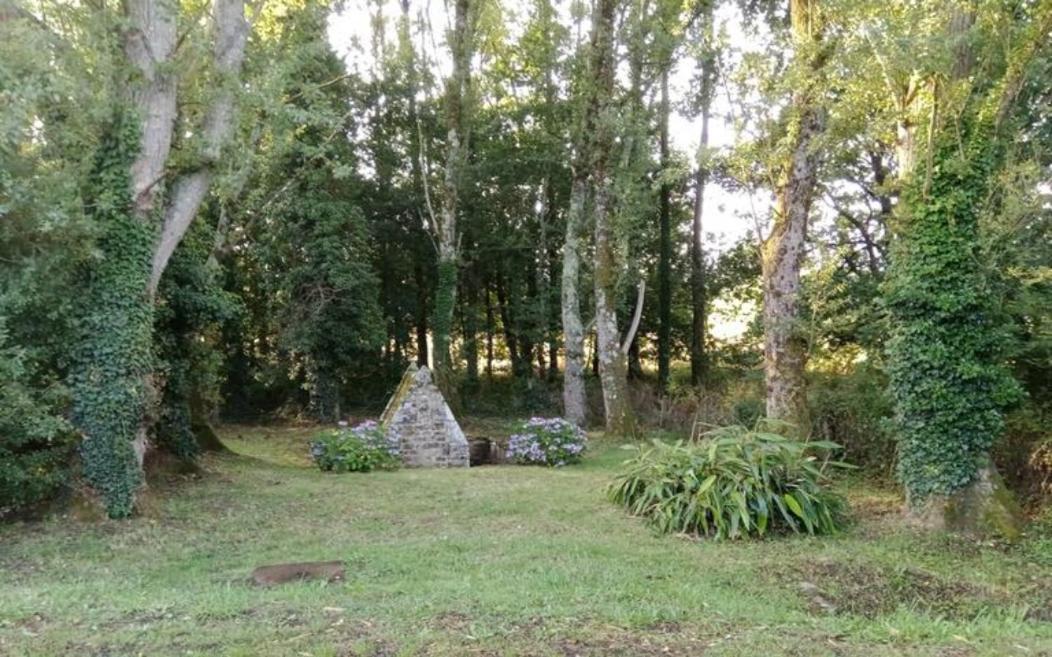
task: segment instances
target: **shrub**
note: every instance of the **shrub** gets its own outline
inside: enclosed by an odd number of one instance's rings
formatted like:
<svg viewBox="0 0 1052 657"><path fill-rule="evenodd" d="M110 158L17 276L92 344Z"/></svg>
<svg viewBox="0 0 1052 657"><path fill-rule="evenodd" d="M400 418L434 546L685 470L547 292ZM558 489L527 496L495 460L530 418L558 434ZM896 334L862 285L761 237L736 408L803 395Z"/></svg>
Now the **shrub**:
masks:
<svg viewBox="0 0 1052 657"><path fill-rule="evenodd" d="M510 459L522 464L541 464L556 467L579 462L587 444L585 432L573 423L561 418L546 418L534 417L520 426L517 432L510 437L506 455Z"/></svg>
<svg viewBox="0 0 1052 657"><path fill-rule="evenodd" d="M892 402L887 390L887 377L870 362L862 362L843 373L812 373L808 383L808 405L811 411L813 436L832 441L843 446L842 457L868 472L891 478L896 457L896 450Z"/></svg>
<svg viewBox="0 0 1052 657"><path fill-rule="evenodd" d="M60 416L60 409L65 400L63 392L58 386L37 387L32 385L23 351L7 345L6 333L0 323L0 518L8 513L43 501L55 494L69 478L68 465L73 439L69 424Z"/></svg>
<svg viewBox="0 0 1052 657"><path fill-rule="evenodd" d="M694 533L722 538L733 538L779 531L833 534L843 525L843 499L826 488L830 470L850 467L828 458L840 446L828 441L801 442L761 429L759 424L756 430L749 430L741 426L729 426L706 433L701 441L694 443L654 441L651 447L641 449L636 457L627 461L608 491L611 500L650 522L662 532Z"/></svg>
<svg viewBox="0 0 1052 657"><path fill-rule="evenodd" d="M311 444L311 455L320 470L338 472L368 472L380 469L388 470L395 469L400 466L399 446L396 442L388 440L382 427L374 421L365 421L352 428L344 426L321 434Z"/></svg>

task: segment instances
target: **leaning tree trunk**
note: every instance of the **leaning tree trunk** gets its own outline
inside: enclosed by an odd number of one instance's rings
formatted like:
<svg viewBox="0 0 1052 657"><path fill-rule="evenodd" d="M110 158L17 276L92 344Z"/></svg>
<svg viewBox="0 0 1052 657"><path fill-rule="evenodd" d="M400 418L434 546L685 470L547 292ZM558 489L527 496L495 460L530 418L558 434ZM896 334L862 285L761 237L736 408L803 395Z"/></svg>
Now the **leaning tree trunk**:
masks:
<svg viewBox="0 0 1052 657"><path fill-rule="evenodd" d="M815 143L824 129L824 117L817 98L820 71L824 63L824 56L820 49L821 31L818 0L791 0L790 8L796 65L807 69L807 82L794 92L790 108L790 133L795 137L777 189L772 231L762 246L762 265L764 304L764 361L766 381L766 417L786 421L803 435L809 431L804 373L807 353L806 338L800 330L801 272L804 254L806 230L817 178L818 158Z"/></svg>
<svg viewBox="0 0 1052 657"><path fill-rule="evenodd" d="M215 23L214 59L217 79L213 82L217 91L202 121L203 145L194 168L182 174L175 180L165 212L161 236L154 253L149 291L154 294L172 254L185 235L211 186L215 166L219 161L223 149L233 133L235 102L248 32L248 24L244 15L244 0L216 0L214 5Z"/></svg>
<svg viewBox="0 0 1052 657"><path fill-rule="evenodd" d="M189 229L211 187L215 168L234 131L236 101L249 26L245 18L244 0L217 0L214 4L214 35L213 54L216 80L213 85L215 94L205 112L202 125L202 145L194 167L185 171L175 179L166 205L160 236L153 255L148 291L150 298L155 297L163 275L173 254ZM189 391L169 395L165 389L166 412L184 413L194 441L186 446L193 451L182 455L192 457L199 449L212 449L221 444L206 417L191 405ZM248 164L239 170L230 193L234 196L238 195L248 175ZM226 215L223 211L215 238L217 251L225 238ZM144 418L142 433L145 433L148 419ZM216 256L213 251L208 260Z"/></svg>

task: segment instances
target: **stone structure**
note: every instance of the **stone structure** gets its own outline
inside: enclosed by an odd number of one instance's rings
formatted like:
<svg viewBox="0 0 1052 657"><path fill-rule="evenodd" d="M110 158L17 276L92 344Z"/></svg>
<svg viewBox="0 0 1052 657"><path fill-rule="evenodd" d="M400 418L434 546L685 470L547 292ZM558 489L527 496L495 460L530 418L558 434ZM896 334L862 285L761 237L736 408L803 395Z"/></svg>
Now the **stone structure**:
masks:
<svg viewBox="0 0 1052 657"><path fill-rule="evenodd" d="M469 450L467 440L440 391L434 384L428 368L411 365L387 405L380 421L389 438L397 438L403 463L411 467L467 467L469 463Z"/></svg>

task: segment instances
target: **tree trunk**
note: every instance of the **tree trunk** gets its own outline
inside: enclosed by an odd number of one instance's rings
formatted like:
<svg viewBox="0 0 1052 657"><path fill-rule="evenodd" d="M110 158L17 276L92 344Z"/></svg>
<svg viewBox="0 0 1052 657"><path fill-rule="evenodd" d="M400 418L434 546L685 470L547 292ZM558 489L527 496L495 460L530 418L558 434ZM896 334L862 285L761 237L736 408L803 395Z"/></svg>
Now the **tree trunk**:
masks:
<svg viewBox="0 0 1052 657"><path fill-rule="evenodd" d="M414 269L414 274L416 285L416 328L417 362L418 367L429 366L428 331L427 292L427 283L424 268L418 259Z"/></svg>
<svg viewBox="0 0 1052 657"><path fill-rule="evenodd" d="M445 119L447 134L442 203L437 229L438 253L438 278L435 297L433 326L434 356L436 382L449 393L449 350L453 315L456 298L459 252L458 211L458 198L466 160L468 139L468 111L470 107L470 69L473 50L473 26L471 0L456 0L454 26L449 38L453 69L446 86Z"/></svg>
<svg viewBox="0 0 1052 657"><path fill-rule="evenodd" d="M138 83L131 86L132 101L139 114L141 125L139 152L131 168L133 215L142 222L152 221L157 203L162 196L164 175L172 140L174 123L177 115L177 89L178 83L172 63L176 45L178 5L164 0L129 0L125 5L128 27L125 33L124 50L126 56L139 75Z"/></svg>
<svg viewBox="0 0 1052 657"><path fill-rule="evenodd" d="M698 98L701 118L701 131L699 143L698 168L695 174L695 194L691 227L692 238L690 247L692 328L690 355L692 385L700 387L706 383L708 360L706 348L707 308L706 271L704 243L704 195L709 173L709 122L716 77L716 65L713 10L713 2L704 2L701 20L701 37L704 42L700 59L701 83Z"/></svg>
<svg viewBox="0 0 1052 657"><path fill-rule="evenodd" d="M597 185L594 208L596 261L595 266L595 279L597 354L604 401L605 424L607 432L617 435L633 435L635 431L635 422L627 390L627 358L621 347L616 311L616 285L618 269L613 243L612 228L609 223L609 201L610 195L608 183L604 181ZM597 167L597 176L605 177L606 173L602 167ZM601 6L609 0L600 0Z"/></svg>
<svg viewBox="0 0 1052 657"><path fill-rule="evenodd" d="M178 80L172 62L176 47L178 6L163 0L132 0L125 5L130 28L125 32L124 53L141 77L141 83L131 87L133 103L139 113L141 129L138 155L131 167L132 203L133 216L143 224L153 225L158 201L163 199L164 176L172 141L177 109ZM146 409L143 409L143 423L133 441L140 471L147 448ZM147 280L145 303L152 305L155 288L152 275ZM149 329L152 341L152 321Z"/></svg>
<svg viewBox="0 0 1052 657"><path fill-rule="evenodd" d="M417 80L415 53L410 33L410 0L400 0L401 13L397 30L400 49L406 58L407 76L407 97L409 117L411 124L408 137L411 151L411 169L413 184L413 202L421 211L421 216L430 210L430 204L424 209L426 194L421 161L423 153L416 100ZM414 264L414 278L416 286L416 315L415 322L417 366L422 367L429 365L427 293L428 289L426 275L418 251ZM419 238L423 239L426 234L420 233ZM426 231L426 226L418 228Z"/></svg>
<svg viewBox="0 0 1052 657"><path fill-rule="evenodd" d="M466 278L465 285L465 298L462 307L462 315L464 354L466 362L466 383L473 388L477 386L479 373L478 326L478 277L476 268L472 267Z"/></svg>
<svg viewBox="0 0 1052 657"><path fill-rule="evenodd" d="M499 275L496 284L496 293L498 304L498 310L504 332L506 346L508 351L513 373L518 374L520 359L518 335L516 328L516 323L509 298L515 292L503 276Z"/></svg>
<svg viewBox="0 0 1052 657"><path fill-rule="evenodd" d="M628 379L633 381L637 381L643 379L643 373L638 336L638 333L632 340L628 347L627 357Z"/></svg>
<svg viewBox="0 0 1052 657"><path fill-rule="evenodd" d="M804 256L806 229L817 179L818 155L815 151L815 142L824 129L824 116L817 104L818 78L823 62L822 54L813 52L821 40L817 0L791 0L790 5L793 39L797 52L794 65L808 67L808 83L794 92L790 107L790 132L796 136L777 189L772 231L762 246L762 264L764 303L764 361L766 380L766 417L790 423L801 435L809 432L804 372L806 360L806 337L800 332L800 275Z"/></svg>
<svg viewBox="0 0 1052 657"><path fill-rule="evenodd" d="M549 244L547 257L549 310L546 320L548 327L548 349L549 353L547 377L548 381L554 381L558 375L558 362L560 311L557 293L554 282L559 274L557 265L558 259L558 250L555 242L553 239ZM549 204L554 208L554 194Z"/></svg>
<svg viewBox="0 0 1052 657"><path fill-rule="evenodd" d="M614 228L612 224L612 185L609 165L614 145L613 130L607 110L612 100L614 89L614 24L618 0L597 0L594 13L591 58L589 75L594 97L588 107L593 114L592 147L590 155L593 207L595 256L594 281L596 312L597 346L600 376L603 392L606 431L616 435L633 435L637 429L627 390L627 359L621 346L617 320L617 283L620 267L616 253Z"/></svg>
<svg viewBox="0 0 1052 657"><path fill-rule="evenodd" d="M84 476L101 499L110 518L131 516L141 484L150 420L158 396L151 369L154 314L152 295L148 294L158 204L163 200L163 181L176 116L177 84L171 61L176 46L177 6L163 1L129 0L125 5L124 54L136 73L127 84L133 116L128 118L117 105L114 124L106 132L93 167L92 192L111 196L111 202L92 204L89 211L97 230L97 246L102 256L90 264L79 297L83 305L79 323L80 330L70 373L73 423L81 433L80 454Z"/></svg>
<svg viewBox="0 0 1052 657"><path fill-rule="evenodd" d="M249 27L244 15L244 0L216 0L214 7L215 24L213 54L217 79L215 83L218 89L205 114L202 127L203 146L195 169L182 174L175 180L165 212L161 235L154 254L149 292L154 294L170 258L194 219L211 185L214 165L218 162L223 149L233 133L235 102Z"/></svg>
<svg viewBox="0 0 1052 657"><path fill-rule="evenodd" d="M906 487L908 513L928 528L953 530L982 537L1018 538L1022 527L1020 509L990 460L990 449L1004 426L1003 413L1017 386L1009 371L996 304L990 297L985 272L975 265L980 253L980 219L985 207L976 199L986 199L1006 161L1001 126L1024 80L1025 71L1052 28L1052 4L1037 3L1024 30L1027 36L1016 39L1002 78L982 93L973 87L960 106L960 86L966 87L974 64L973 7L953 5L947 37L956 52L948 74L933 88L927 158L905 182L903 199L895 209L897 228L889 265L885 303L890 315L887 365L899 428L899 476ZM946 108L958 107L956 116L939 117L937 113L945 91L952 100Z"/></svg>
<svg viewBox="0 0 1052 657"><path fill-rule="evenodd" d="M564 373L563 388L564 418L582 427L587 422L584 380L584 330L580 313L580 299L579 295L580 275L581 238L585 208L587 200L587 182L583 171L575 170L571 191L570 205L566 222L566 231L563 252L561 286L561 306L564 346ZM578 145L579 150L584 146Z"/></svg>
<svg viewBox="0 0 1052 657"><path fill-rule="evenodd" d="M659 321L658 338L658 389L663 393L667 390L669 379L671 348L671 307L672 303L671 270L672 253L670 203L671 187L663 176L670 164L669 157L669 71L667 66L661 70L661 96L659 112L659 143L661 164L663 179L659 194L659 245L658 290ZM633 340L635 361L638 361L638 344Z"/></svg>
<svg viewBox="0 0 1052 657"><path fill-rule="evenodd" d="M493 373L495 320L493 309L492 300L488 284L482 289L485 297L486 327L486 364L485 369L487 376L492 377Z"/></svg>

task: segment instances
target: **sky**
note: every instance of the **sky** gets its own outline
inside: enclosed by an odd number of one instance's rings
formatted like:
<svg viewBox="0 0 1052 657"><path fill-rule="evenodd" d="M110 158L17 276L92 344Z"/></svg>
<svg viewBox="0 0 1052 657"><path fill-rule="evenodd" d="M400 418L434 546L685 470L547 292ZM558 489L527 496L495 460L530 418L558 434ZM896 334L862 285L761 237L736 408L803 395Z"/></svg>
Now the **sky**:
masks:
<svg viewBox="0 0 1052 657"><path fill-rule="evenodd" d="M704 232L711 235L705 246L708 253L717 253L739 240L756 225L753 215L766 216L769 210L770 201L767 194L750 195L744 192L730 192L710 183L706 188L704 223ZM368 45L371 41L372 17L376 4L362 0L350 0L330 18L328 33L330 44L343 58L349 69L368 75L372 68ZM425 44L430 59L444 72L450 67L444 39L451 17L445 2L425 0L434 33L434 42ZM709 127L710 149L725 149L735 143L737 136L731 120L732 110L727 93L718 93L715 99ZM690 161L696 161L701 129L700 118L692 118L674 110L670 120L670 137L675 149L685 154ZM670 96L675 107L677 100L687 98L694 63L683 57L670 78ZM740 43L744 36L738 18L732 9L716 17L734 43ZM506 18L510 17L512 22L526 18L526 5L520 0L501 0L501 6ZM389 0L382 0L384 14L392 26L400 11L398 4ZM568 3L555 0L565 17L565 24L571 24L565 9Z"/></svg>

